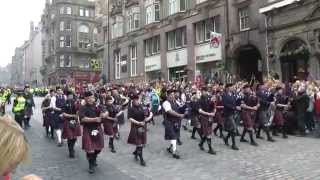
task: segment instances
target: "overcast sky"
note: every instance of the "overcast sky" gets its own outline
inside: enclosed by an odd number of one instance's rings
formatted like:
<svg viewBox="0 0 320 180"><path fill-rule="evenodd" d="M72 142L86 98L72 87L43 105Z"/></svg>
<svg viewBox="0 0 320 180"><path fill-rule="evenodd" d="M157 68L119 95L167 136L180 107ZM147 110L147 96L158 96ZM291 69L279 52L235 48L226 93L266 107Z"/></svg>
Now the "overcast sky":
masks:
<svg viewBox="0 0 320 180"><path fill-rule="evenodd" d="M11 62L12 57L14 53L15 48L21 46L24 42L24 41L28 39L29 33L30 21L34 21L36 26L40 20L42 12L45 5L45 0L5 0L1 2L0 20L1 24L0 33L1 38L0 51L0 66L4 67Z"/></svg>

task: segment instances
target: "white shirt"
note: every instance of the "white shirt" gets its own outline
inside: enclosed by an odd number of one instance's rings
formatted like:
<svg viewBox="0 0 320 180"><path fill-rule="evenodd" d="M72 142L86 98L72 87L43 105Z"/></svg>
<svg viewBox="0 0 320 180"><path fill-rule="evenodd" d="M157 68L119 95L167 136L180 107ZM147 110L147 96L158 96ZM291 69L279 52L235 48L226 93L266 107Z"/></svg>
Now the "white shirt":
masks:
<svg viewBox="0 0 320 180"><path fill-rule="evenodd" d="M54 97L51 97L50 106L50 108L56 108L56 96L52 96Z"/></svg>
<svg viewBox="0 0 320 180"><path fill-rule="evenodd" d="M163 104L164 105L162 105L164 110L166 111L164 112L167 112L171 110L172 110L172 108L170 102L166 100Z"/></svg>

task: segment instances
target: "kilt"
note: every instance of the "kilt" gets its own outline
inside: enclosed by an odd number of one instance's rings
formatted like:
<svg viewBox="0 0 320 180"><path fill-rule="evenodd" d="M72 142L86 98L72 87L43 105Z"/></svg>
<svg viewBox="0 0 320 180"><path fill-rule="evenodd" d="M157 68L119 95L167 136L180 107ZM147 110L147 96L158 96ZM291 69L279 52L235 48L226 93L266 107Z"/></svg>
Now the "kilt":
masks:
<svg viewBox="0 0 320 180"><path fill-rule="evenodd" d="M212 135L213 130L212 125L213 121L211 122L209 122L210 118L209 116L199 115L200 122L201 126L201 131L203 136L207 137Z"/></svg>
<svg viewBox="0 0 320 180"><path fill-rule="evenodd" d="M32 107L26 107L24 114L25 112L25 116L30 117L33 115L33 111Z"/></svg>
<svg viewBox="0 0 320 180"><path fill-rule="evenodd" d="M49 113L43 113L43 127L53 126L52 125L52 120L51 122Z"/></svg>
<svg viewBox="0 0 320 180"><path fill-rule="evenodd" d="M225 121L224 126L225 130L231 132L236 132L237 125L236 124L235 119L235 115L233 114L229 114L231 115L227 115L225 118Z"/></svg>
<svg viewBox="0 0 320 180"><path fill-rule="evenodd" d="M268 109L264 110L261 110L256 113L258 113L257 116L256 123L257 127L264 127L268 124L270 116L269 113Z"/></svg>
<svg viewBox="0 0 320 180"><path fill-rule="evenodd" d="M245 129L250 129L254 127L254 120L252 114L253 113L255 113L248 110L245 111L242 111L240 115L242 122L243 120L243 125Z"/></svg>
<svg viewBox="0 0 320 180"><path fill-rule="evenodd" d="M78 125L74 128L70 128L69 119L65 118L64 119L64 124L62 136L63 139L77 139L77 137L81 136L81 128L79 123L76 124Z"/></svg>
<svg viewBox="0 0 320 180"><path fill-rule="evenodd" d="M221 125L223 125L225 120L224 119L223 115L222 117L222 112L217 111L214 118L215 122Z"/></svg>
<svg viewBox="0 0 320 180"><path fill-rule="evenodd" d="M104 133L109 136L112 136L117 134L118 132L117 123L113 121L105 119L104 118L103 123Z"/></svg>
<svg viewBox="0 0 320 180"><path fill-rule="evenodd" d="M174 121L167 118L166 117L164 121L165 131L165 140L177 140L180 136L180 132L181 120L177 121L178 120L174 120Z"/></svg>
<svg viewBox="0 0 320 180"><path fill-rule="evenodd" d="M123 111L121 115L117 117L118 121L117 122L118 124L123 125L125 122L125 118L124 113Z"/></svg>
<svg viewBox="0 0 320 180"><path fill-rule="evenodd" d="M86 151L87 152L91 152L96 151L94 150L101 151L104 147L104 138L102 128L100 124L97 129L99 132L98 137L97 135L96 139L91 136L91 130L87 127L84 126L83 128L82 145L82 149Z"/></svg>
<svg viewBox="0 0 320 180"><path fill-rule="evenodd" d="M53 124L54 129L63 129L64 123L64 122L63 118L60 117L60 113L53 113L55 114L51 114L50 117L50 118L52 117L51 121Z"/></svg>
<svg viewBox="0 0 320 180"><path fill-rule="evenodd" d="M200 122L198 116L191 116L191 126L194 127L200 128Z"/></svg>
<svg viewBox="0 0 320 180"><path fill-rule="evenodd" d="M136 124L131 123L131 127L127 142L128 144L137 145L135 146L145 145L147 141L147 130L146 126L143 127L135 125ZM142 132L140 132L139 133L138 128L142 128Z"/></svg>
<svg viewBox="0 0 320 180"><path fill-rule="evenodd" d="M273 120L273 124L277 126L283 126L284 124L284 120L285 122L284 116L282 111L277 109L275 112L274 118Z"/></svg>

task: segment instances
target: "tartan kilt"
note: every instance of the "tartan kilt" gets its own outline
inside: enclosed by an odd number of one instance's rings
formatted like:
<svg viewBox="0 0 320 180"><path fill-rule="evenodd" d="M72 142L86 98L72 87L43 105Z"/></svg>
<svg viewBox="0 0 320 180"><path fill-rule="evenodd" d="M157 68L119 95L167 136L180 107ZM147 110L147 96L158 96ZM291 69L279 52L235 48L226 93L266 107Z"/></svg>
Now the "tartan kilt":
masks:
<svg viewBox="0 0 320 180"><path fill-rule="evenodd" d="M275 110L274 118L273 120L273 124L279 126L283 126L285 121L285 119L282 111L277 109L278 110Z"/></svg>
<svg viewBox="0 0 320 180"><path fill-rule="evenodd" d="M112 136L117 134L118 133L117 122L112 121L110 120L104 119L103 121L103 125L104 133L109 136Z"/></svg>
<svg viewBox="0 0 320 180"><path fill-rule="evenodd" d="M200 123L199 118L198 116L191 116L191 126L194 127L200 127Z"/></svg>
<svg viewBox="0 0 320 180"><path fill-rule="evenodd" d="M135 125L136 124L131 123L131 127L127 142L129 144L135 145L136 146L145 145L147 142L147 130L146 126L143 127ZM140 132L139 133L138 128L143 128L143 131L145 132Z"/></svg>
<svg viewBox="0 0 320 180"><path fill-rule="evenodd" d="M237 127L235 119L235 115L233 114L231 115L229 115L225 117L225 120L224 127L226 131L235 132Z"/></svg>
<svg viewBox="0 0 320 180"><path fill-rule="evenodd" d="M180 136L180 127L181 119L180 122L176 120L171 120L167 118L166 117L164 121L165 131L165 140L177 140Z"/></svg>
<svg viewBox="0 0 320 180"><path fill-rule="evenodd" d="M254 127L254 119L252 117L251 111L242 111L240 115L240 117L243 122L243 124L244 128L249 129Z"/></svg>
<svg viewBox="0 0 320 180"><path fill-rule="evenodd" d="M199 115L200 122L201 126L201 129L202 135L208 137L206 136L211 136L213 131L212 124L214 122L209 122L210 118L210 117L202 115Z"/></svg>
<svg viewBox="0 0 320 180"><path fill-rule="evenodd" d="M225 120L224 119L223 115L222 117L222 112L217 111L214 118L215 122L221 125L223 125Z"/></svg>
<svg viewBox="0 0 320 180"><path fill-rule="evenodd" d="M63 139L77 139L77 137L81 136L81 128L79 122L78 122L76 127L74 128L70 128L69 120L68 118L64 118L64 124L62 136Z"/></svg>
<svg viewBox="0 0 320 180"><path fill-rule="evenodd" d="M102 128L100 124L99 127L97 129L99 132L98 136L95 138L94 138L89 134L91 134L91 130L87 127L83 127L82 145L82 149L86 151L87 152L91 152L97 150L97 151L101 151L104 147L104 138Z"/></svg>

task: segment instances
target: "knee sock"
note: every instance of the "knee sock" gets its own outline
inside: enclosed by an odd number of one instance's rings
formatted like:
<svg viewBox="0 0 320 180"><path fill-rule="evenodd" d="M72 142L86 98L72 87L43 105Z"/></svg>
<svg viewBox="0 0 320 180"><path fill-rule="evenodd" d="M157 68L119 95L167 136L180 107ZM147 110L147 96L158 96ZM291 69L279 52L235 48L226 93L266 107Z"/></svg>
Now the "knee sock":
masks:
<svg viewBox="0 0 320 180"><path fill-rule="evenodd" d="M58 143L62 143L62 132L59 128L57 131L56 129L56 134L58 139Z"/></svg>
<svg viewBox="0 0 320 180"><path fill-rule="evenodd" d="M170 141L172 148L174 154L177 150L177 140L172 140Z"/></svg>

